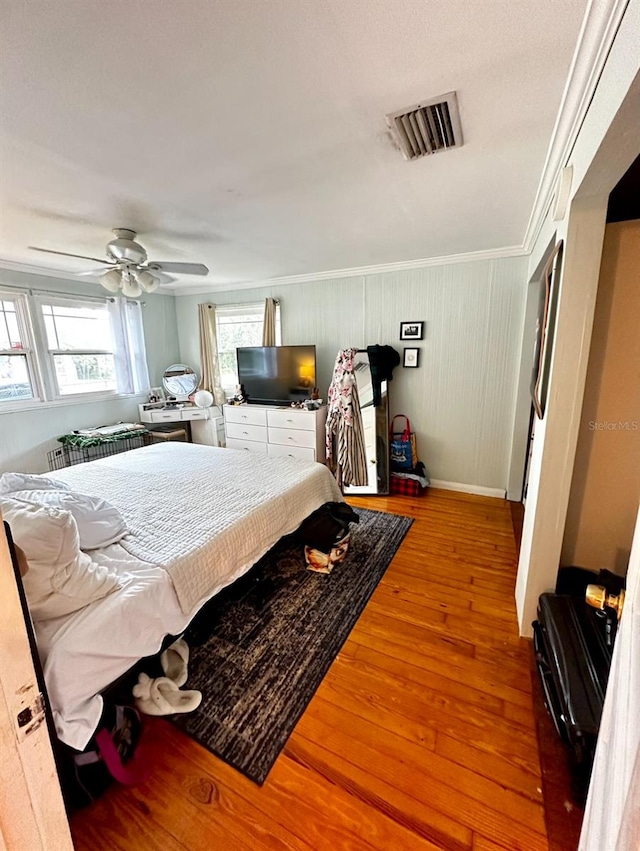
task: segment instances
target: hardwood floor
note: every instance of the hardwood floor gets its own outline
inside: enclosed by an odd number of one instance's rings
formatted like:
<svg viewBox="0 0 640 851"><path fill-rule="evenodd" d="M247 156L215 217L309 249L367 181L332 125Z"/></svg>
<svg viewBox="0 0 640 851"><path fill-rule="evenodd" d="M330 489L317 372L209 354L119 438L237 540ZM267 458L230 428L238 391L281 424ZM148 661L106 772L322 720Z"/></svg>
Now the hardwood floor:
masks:
<svg viewBox="0 0 640 851"><path fill-rule="evenodd" d="M409 534L262 787L252 783L164 721L155 719L149 724L152 774L147 782L134 789L114 787L90 809L74 814L72 828L76 849L138 851L275 849L421 851L548 851L535 723L532 705L528 642L518 638L513 592L516 567L516 553L509 502L431 489L425 497L414 500L404 497L349 500L355 505L416 517Z"/></svg>

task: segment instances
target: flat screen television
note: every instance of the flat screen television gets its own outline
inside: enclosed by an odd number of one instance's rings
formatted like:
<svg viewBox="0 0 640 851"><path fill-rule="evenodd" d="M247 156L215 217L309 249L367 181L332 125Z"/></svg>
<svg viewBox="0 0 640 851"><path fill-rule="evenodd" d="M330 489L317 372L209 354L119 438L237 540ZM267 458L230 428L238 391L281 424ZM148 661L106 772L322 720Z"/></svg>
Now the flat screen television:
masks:
<svg viewBox="0 0 640 851"><path fill-rule="evenodd" d="M280 405L288 405L294 401L303 401L311 396L313 389L316 385L316 359L315 346L296 346L242 347L237 349L237 359L239 383L243 386L245 397L249 403Z"/></svg>

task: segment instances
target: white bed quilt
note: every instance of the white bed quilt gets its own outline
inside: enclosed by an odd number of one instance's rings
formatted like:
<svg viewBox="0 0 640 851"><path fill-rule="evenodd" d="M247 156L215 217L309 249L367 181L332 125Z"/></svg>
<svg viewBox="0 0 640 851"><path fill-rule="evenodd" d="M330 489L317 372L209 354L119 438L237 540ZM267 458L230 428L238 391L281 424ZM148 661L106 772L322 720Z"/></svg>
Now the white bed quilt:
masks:
<svg viewBox="0 0 640 851"><path fill-rule="evenodd" d="M56 476L78 491L104 497L120 510L131 532L117 544L92 552L92 558L120 574L123 588L71 615L36 623L36 632L57 733L70 746L82 751L95 730L103 708L99 693L141 658L157 652L165 635L181 633L205 601L241 575L283 535L294 530L307 515L325 502L343 499L332 476L324 465L284 458L272 459L251 453L189 444L158 444L60 471ZM175 588L177 582L183 590L180 604Z"/></svg>
<svg viewBox="0 0 640 851"><path fill-rule="evenodd" d="M305 517L325 502L343 499L337 485L324 465L287 458L272 458L255 453L180 443L166 443L147 447L60 471L57 476L77 491L103 497L121 511L129 531L120 544L133 558L162 567L171 577L182 611L189 614L198 602L216 592L242 573L259 559L280 537L295 530Z"/></svg>

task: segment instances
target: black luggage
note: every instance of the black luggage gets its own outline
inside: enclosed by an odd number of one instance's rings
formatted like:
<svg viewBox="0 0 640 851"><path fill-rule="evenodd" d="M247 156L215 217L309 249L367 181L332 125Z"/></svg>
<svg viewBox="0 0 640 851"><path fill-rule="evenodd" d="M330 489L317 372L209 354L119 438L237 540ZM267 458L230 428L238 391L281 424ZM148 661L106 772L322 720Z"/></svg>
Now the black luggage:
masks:
<svg viewBox="0 0 640 851"><path fill-rule="evenodd" d="M602 711L617 626L617 615L611 610L600 611L588 606L583 596L547 593L540 596L538 608L538 620L533 623L535 656L547 707L559 734L572 750L579 773L587 781L591 770Z"/></svg>

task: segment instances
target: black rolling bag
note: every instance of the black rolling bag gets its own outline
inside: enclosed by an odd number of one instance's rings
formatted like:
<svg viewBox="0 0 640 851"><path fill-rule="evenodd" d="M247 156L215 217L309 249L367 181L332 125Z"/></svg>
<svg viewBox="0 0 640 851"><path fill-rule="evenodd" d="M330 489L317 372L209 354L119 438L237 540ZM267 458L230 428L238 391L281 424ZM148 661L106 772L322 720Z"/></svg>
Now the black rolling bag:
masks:
<svg viewBox="0 0 640 851"><path fill-rule="evenodd" d="M603 570L600 575L576 568L560 570L557 590L565 593L548 593L540 595L538 607L538 619L533 623L535 656L547 708L559 734L573 753L579 787L584 792L590 775L600 723L617 627L617 615L612 609L597 610L586 604L584 595L587 583L608 585L608 591L617 593L623 580Z"/></svg>

